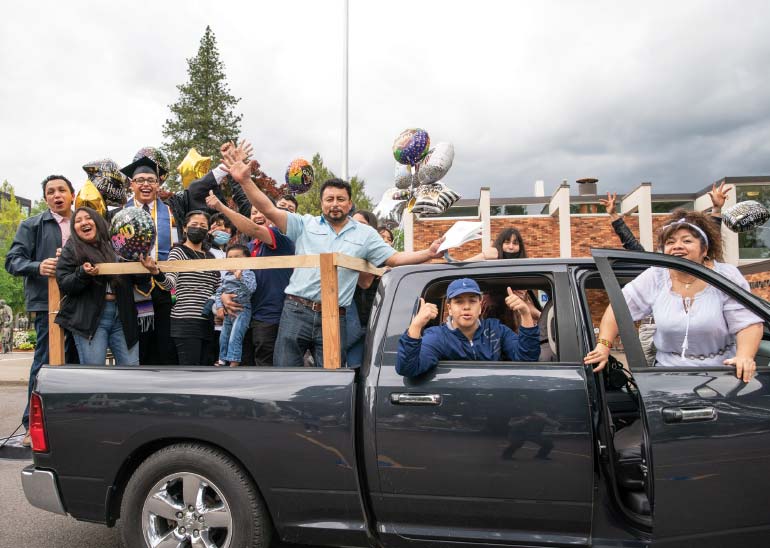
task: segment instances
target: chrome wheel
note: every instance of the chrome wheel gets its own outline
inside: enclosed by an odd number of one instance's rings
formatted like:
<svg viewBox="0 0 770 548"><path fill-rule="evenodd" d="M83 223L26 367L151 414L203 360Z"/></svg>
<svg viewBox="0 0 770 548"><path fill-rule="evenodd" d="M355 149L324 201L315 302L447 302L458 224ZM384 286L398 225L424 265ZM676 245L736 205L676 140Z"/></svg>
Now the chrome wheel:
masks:
<svg viewBox="0 0 770 548"><path fill-rule="evenodd" d="M230 548L233 528L231 508L219 488L204 476L189 472L180 472L165 477L156 483L149 492L144 502L142 510L142 526L146 543L151 548Z"/></svg>

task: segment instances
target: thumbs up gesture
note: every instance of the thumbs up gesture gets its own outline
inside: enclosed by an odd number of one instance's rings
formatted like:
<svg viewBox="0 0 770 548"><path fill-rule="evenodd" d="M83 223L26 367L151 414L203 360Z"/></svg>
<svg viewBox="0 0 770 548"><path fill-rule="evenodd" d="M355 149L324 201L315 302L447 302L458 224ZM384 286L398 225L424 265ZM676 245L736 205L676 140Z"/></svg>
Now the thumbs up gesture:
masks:
<svg viewBox="0 0 770 548"><path fill-rule="evenodd" d="M527 302L518 295L509 287L507 287L507 291L508 295L505 299L506 306L513 311L519 313L521 317L521 325L524 327L530 327L534 326L534 319L533 321L530 308Z"/></svg>
<svg viewBox="0 0 770 548"><path fill-rule="evenodd" d="M213 192L213 190L209 190L209 192L205 199L206 205L211 209L218 211L220 211L223 204L216 196Z"/></svg>
<svg viewBox="0 0 770 548"><path fill-rule="evenodd" d="M425 302L424 298L420 298L420 306L409 327L409 336L413 338L420 338L422 330L429 322L438 316L438 307L434 304Z"/></svg>

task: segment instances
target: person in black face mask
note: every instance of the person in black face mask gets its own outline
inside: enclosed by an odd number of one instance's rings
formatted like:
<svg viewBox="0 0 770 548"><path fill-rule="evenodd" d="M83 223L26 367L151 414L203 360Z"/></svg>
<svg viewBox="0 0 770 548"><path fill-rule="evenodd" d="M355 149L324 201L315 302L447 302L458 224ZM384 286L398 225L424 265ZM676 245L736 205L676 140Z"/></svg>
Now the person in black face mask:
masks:
<svg viewBox="0 0 770 548"><path fill-rule="evenodd" d="M177 349L179 365L212 365L207 361L208 347L213 341L213 318L210 314L204 315L203 311L207 301L215 292L220 280L220 273L216 271L173 273L162 273L151 256L141 258L142 263L150 272L158 285L167 290L176 289L176 301L171 312L171 336ZM203 246L208 235L209 215L196 209L185 216L184 229L185 240L180 244L175 244L168 255L169 260L185 260L210 259L215 257Z"/></svg>
<svg viewBox="0 0 770 548"><path fill-rule="evenodd" d="M475 261L527 258L527 255L524 242L518 229L512 227L504 230L498 235L490 249L464 260L468 262Z"/></svg>

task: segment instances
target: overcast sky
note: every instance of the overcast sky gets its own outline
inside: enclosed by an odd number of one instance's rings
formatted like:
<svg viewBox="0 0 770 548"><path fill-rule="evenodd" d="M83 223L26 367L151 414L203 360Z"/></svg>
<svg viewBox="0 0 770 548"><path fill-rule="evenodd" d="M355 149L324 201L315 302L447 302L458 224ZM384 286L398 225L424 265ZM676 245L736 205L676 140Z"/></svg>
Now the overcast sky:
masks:
<svg viewBox="0 0 770 548"><path fill-rule="evenodd" d="M600 190L628 191L642 181L652 181L654 192L693 192L724 176L770 175L770 3L763 1L590 2L350 0L350 173L366 178L368 194L377 199L393 182L392 140L406 127L426 128L433 141L452 141L456 152L454 165L444 182L465 197L476 197L480 186L491 186L493 197L532 195L535 180L544 179L547 195L562 181L597 176ZM79 188L85 180L82 164L106 156L125 166L139 147L162 144L161 128L178 93L175 86L186 81L186 59L195 55L207 23L214 30L232 94L239 96L243 135L255 144L256 156L267 173L281 181L289 160L319 153L335 172L341 173L343 0L208 3L190 1L68 2L46 1L5 6L0 21L0 177L11 181L20 196L39 198L39 182L49 173L63 173Z"/></svg>

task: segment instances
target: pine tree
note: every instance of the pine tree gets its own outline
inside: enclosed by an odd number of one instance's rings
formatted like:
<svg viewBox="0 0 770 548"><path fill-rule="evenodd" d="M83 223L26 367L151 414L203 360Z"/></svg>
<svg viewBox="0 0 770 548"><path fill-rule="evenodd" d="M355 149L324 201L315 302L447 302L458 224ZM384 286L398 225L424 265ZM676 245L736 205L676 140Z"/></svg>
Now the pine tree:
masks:
<svg viewBox="0 0 770 548"><path fill-rule="evenodd" d="M298 211L304 214L321 215L320 185L327 180L335 177L334 173L325 166L320 154L316 153L312 160L315 183L311 189L304 194L297 196L298 204ZM357 210L366 210L371 211L373 206L372 199L365 193L365 181L357 176L355 176L349 181L352 188L352 201Z"/></svg>
<svg viewBox="0 0 770 548"><path fill-rule="evenodd" d="M166 185L172 191L182 188L176 168L185 156L190 148L195 147L201 155L218 158L220 144L230 140L236 140L240 132L241 114L236 115L233 110L240 100L231 94L225 79L224 64L220 61L215 36L210 27L207 26L196 56L187 60L189 81L176 87L180 93L178 101L169 107L172 115L164 124L163 135L166 140L162 148L169 158L171 169Z"/></svg>

